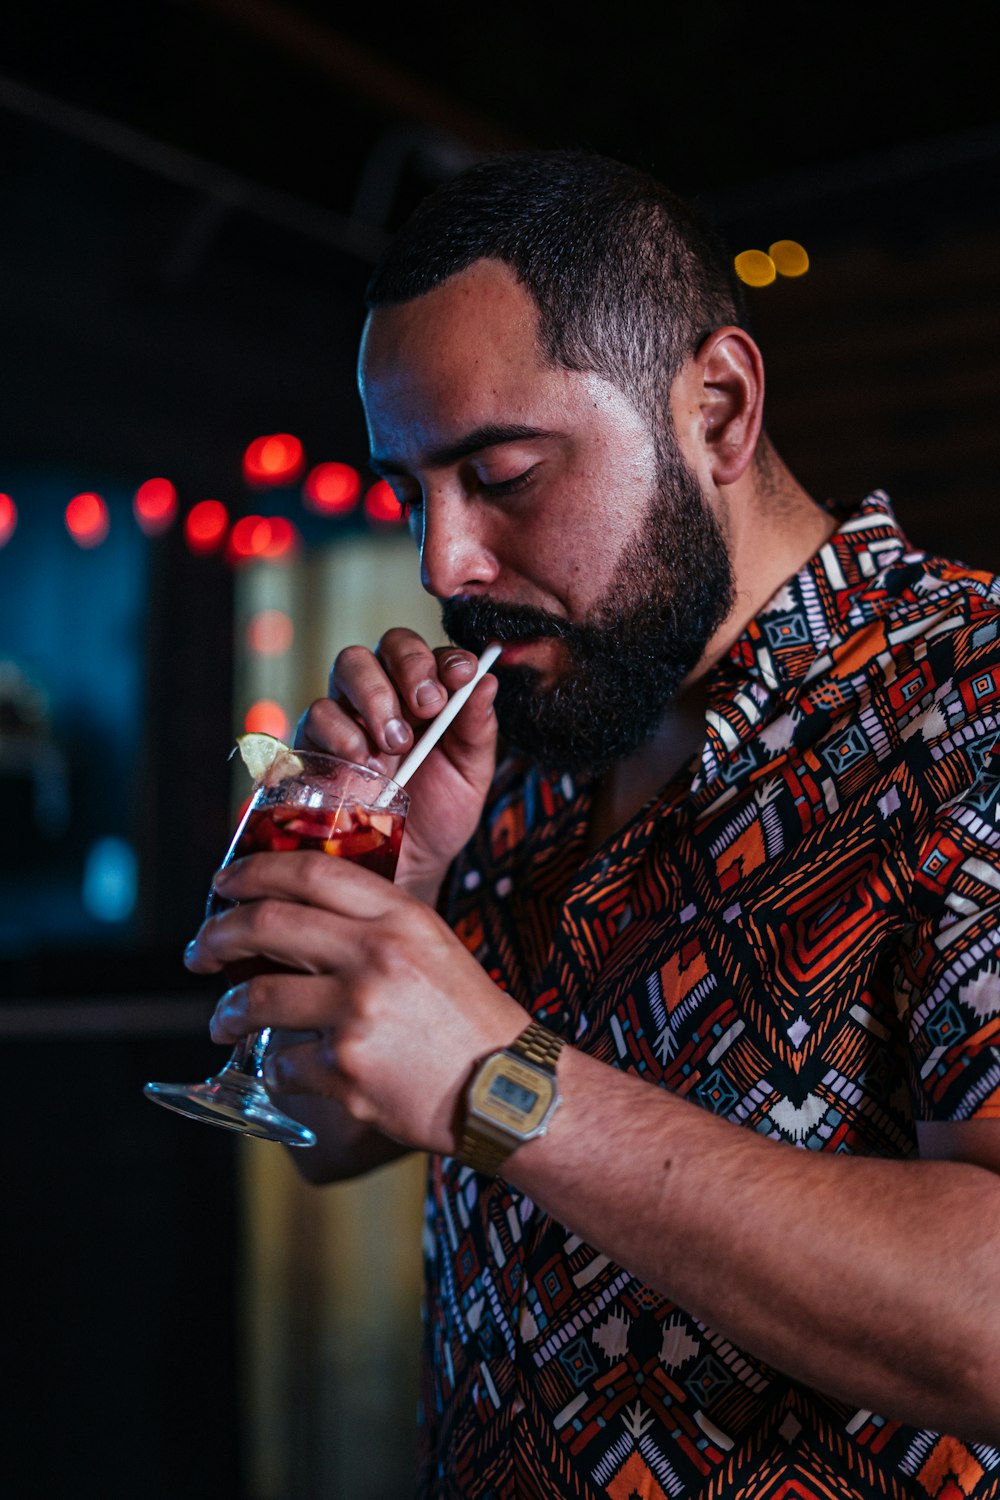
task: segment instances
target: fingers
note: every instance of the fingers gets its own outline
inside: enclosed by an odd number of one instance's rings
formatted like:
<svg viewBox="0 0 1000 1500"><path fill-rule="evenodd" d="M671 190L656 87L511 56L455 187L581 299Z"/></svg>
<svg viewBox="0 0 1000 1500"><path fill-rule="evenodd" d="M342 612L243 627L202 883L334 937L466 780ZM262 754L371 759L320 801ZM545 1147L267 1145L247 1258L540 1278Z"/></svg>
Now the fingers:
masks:
<svg viewBox="0 0 1000 1500"><path fill-rule="evenodd" d="M233 1046L245 1036L268 1028L272 1029L264 1064L265 1084L276 1094L313 1095L329 1098L345 1106L358 1121L374 1122L376 1110L358 1083L356 1065L365 1047L360 1038L368 1029L363 1019L351 1014L347 992L336 975L313 976L264 973L230 989L218 1002L209 1027L214 1042Z"/></svg>
<svg viewBox="0 0 1000 1500"><path fill-rule="evenodd" d="M205 922L185 953L185 965L194 972L209 973L250 959L311 974L365 960L368 923L385 917L391 906L405 900L384 877L322 854L285 852L252 856L229 865L216 876L216 888L238 904Z"/></svg>
<svg viewBox="0 0 1000 1500"><path fill-rule="evenodd" d="M211 1039L220 1044L233 1045L244 1036L270 1027L281 1037L278 1042L273 1036L268 1049L276 1055L308 1045L321 1045L328 1037L328 1030L336 1019L336 981L327 976L296 975L269 973L259 975L229 989L218 1002L210 1024Z"/></svg>
<svg viewBox="0 0 1000 1500"><path fill-rule="evenodd" d="M299 850L257 854L234 860L216 873L212 888L228 902L249 903L271 897L283 903L294 903L353 918L376 919L403 900L386 878L353 862L316 850ZM297 921L307 928L300 912ZM238 908L219 915L233 915Z"/></svg>
<svg viewBox="0 0 1000 1500"><path fill-rule="evenodd" d="M317 1038L273 1051L269 1048L265 1063L265 1081L269 1089L276 1093L336 1097L338 1093L338 1050L333 1034L329 1032Z"/></svg>
<svg viewBox="0 0 1000 1500"><path fill-rule="evenodd" d="M361 723L340 704L328 698L315 701L299 720L295 737L295 747L327 753L386 774L397 758L384 759L379 752L379 747Z"/></svg>
<svg viewBox="0 0 1000 1500"><path fill-rule="evenodd" d="M453 647L431 649L421 637L411 630L399 628L386 632L374 653L361 646L351 646L339 653L330 675L330 698L314 703L300 723L300 741L364 763L381 759L378 769L388 769L383 761L405 754L414 744L414 729L435 716L458 688L466 683L477 669L474 655Z"/></svg>

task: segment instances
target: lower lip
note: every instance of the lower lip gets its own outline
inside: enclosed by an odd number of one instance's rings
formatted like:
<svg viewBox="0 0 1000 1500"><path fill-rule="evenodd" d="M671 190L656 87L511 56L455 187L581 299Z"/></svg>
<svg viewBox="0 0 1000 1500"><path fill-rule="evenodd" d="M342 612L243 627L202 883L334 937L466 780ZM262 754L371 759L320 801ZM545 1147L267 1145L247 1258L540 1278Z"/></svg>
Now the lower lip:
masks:
<svg viewBox="0 0 1000 1500"><path fill-rule="evenodd" d="M513 665L529 653L538 644L533 640L510 642L504 644L501 656L499 660L499 665Z"/></svg>

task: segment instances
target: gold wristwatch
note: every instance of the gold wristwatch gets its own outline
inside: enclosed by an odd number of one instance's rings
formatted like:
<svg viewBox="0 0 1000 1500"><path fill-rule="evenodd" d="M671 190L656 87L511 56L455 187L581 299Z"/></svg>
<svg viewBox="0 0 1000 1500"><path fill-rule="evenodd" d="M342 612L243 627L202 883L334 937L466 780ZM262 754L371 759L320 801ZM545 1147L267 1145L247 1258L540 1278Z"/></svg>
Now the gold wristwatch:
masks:
<svg viewBox="0 0 1000 1500"><path fill-rule="evenodd" d="M465 1119L457 1159L485 1175L496 1176L503 1162L519 1145L545 1134L560 1099L555 1069L564 1040L533 1021L509 1047L491 1054L478 1066L467 1090Z"/></svg>

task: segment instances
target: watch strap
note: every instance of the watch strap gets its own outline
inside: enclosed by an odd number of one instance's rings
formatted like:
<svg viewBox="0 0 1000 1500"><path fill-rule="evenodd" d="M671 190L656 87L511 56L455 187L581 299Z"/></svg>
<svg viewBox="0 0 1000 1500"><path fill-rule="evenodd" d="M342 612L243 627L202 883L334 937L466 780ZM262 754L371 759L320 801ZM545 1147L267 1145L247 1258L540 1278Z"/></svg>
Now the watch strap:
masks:
<svg viewBox="0 0 1000 1500"><path fill-rule="evenodd" d="M496 1177L503 1163L514 1149L509 1142L496 1140L487 1137L478 1129L467 1122L463 1127L462 1138L457 1156L460 1162L483 1175Z"/></svg>
<svg viewBox="0 0 1000 1500"><path fill-rule="evenodd" d="M550 1031L535 1021L531 1021L507 1050L544 1069L554 1075L558 1059L565 1042L563 1038Z"/></svg>

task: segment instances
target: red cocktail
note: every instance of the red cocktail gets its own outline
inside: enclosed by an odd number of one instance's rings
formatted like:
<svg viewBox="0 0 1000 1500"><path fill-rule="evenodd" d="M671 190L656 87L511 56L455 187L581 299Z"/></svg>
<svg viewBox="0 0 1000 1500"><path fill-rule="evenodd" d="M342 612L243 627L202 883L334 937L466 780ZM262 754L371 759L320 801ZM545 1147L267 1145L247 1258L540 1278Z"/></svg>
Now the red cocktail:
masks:
<svg viewBox="0 0 1000 1500"><path fill-rule="evenodd" d="M255 791L223 863L255 853L313 850L349 860L391 880L395 872L409 800L408 794L389 779L369 769L312 752L297 751L277 764ZM314 1132L275 1107L263 1084L263 1063L271 1031L265 1030L242 1041L221 1073L199 1085L148 1083L143 1092L153 1101L194 1118L290 1145L315 1145ZM249 960L226 970L229 984L239 983L273 966L262 960ZM231 905L213 891L209 895L207 915L216 915Z"/></svg>

